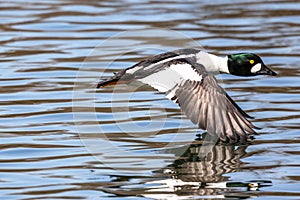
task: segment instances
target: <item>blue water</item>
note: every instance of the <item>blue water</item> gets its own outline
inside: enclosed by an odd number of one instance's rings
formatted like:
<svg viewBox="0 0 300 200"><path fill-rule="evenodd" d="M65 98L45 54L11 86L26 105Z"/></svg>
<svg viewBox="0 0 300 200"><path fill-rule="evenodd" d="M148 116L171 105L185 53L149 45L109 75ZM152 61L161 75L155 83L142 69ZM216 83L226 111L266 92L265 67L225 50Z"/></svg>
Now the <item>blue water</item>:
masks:
<svg viewBox="0 0 300 200"><path fill-rule="evenodd" d="M0 2L1 33L0 44L1 69L0 78L0 196L4 199L201 199L223 198L294 199L300 199L299 165L300 83L299 75L300 3L292 1L202 1L88 1L84 2L73 0L51 1L4 1ZM251 143L243 145L214 145L205 158L198 155L204 148L196 135L203 132L190 122L176 105L149 87L136 82L129 85L122 85L95 90L95 86L100 77L105 77L148 57L171 49L197 47L218 55L248 51L259 54L267 65L279 73L278 77L255 77L247 78L224 75L218 76L219 82L241 107L254 117L253 124L263 128ZM259 187L249 187L249 183L258 183Z"/></svg>

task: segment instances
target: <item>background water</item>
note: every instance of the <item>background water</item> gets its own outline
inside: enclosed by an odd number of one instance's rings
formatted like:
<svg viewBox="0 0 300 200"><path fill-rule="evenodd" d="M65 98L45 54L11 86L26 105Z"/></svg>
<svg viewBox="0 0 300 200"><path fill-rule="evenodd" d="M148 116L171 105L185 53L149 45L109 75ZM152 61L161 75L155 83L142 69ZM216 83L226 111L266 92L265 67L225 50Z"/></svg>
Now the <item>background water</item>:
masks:
<svg viewBox="0 0 300 200"><path fill-rule="evenodd" d="M0 60L1 64L0 83L0 195L2 199L141 199L154 198L158 199L217 198L229 197L234 198L281 199L300 199L300 178L299 174L300 158L299 134L300 102L299 56L300 48L300 3L296 1L265 1L261 0L241 1L146 1L93 1L63 0L45 1L1 0L0 5ZM264 61L278 73L278 77L262 77L244 78L222 75L222 85L233 98L251 115L255 117L254 123L263 128L250 144L238 146L215 145L207 158L197 157L202 142L196 140L196 134L202 133L183 116L178 107L148 87L139 87L128 103L128 88L122 86L115 88L110 87L95 91L94 86L100 76L107 76L161 51L192 46L191 40L186 38L191 38L209 52L220 55L248 51L261 55ZM121 35L110 42L106 40L123 31L138 29L163 29L175 30L185 38L150 31L139 35ZM219 185L224 182L247 182L254 180L262 181L259 190L248 190L245 186L223 188ZM108 64L113 58L118 58L115 62Z"/></svg>

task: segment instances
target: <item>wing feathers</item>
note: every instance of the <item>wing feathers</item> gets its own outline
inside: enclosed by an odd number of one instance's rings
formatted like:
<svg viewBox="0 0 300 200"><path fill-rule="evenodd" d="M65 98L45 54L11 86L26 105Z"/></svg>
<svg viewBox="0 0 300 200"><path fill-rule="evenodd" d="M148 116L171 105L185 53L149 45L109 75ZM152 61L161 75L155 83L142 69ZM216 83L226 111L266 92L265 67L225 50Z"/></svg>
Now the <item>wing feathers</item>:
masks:
<svg viewBox="0 0 300 200"><path fill-rule="evenodd" d="M252 123L245 118L249 116L238 106L218 84L215 78L211 75L207 73L202 65L188 61L182 58L178 59L170 59L177 56L173 54L165 54L164 56L171 60L162 63L161 59L154 60L157 62L153 64L145 62L141 62L141 65L146 63L149 65L143 66L135 66L139 68L130 68L131 72L130 73L138 80L144 83L148 84L162 92L166 93L166 97L179 104L184 113L190 118L193 123L197 124L199 128L207 130L210 135L219 137L220 140L232 142L243 141L248 137L248 134L255 134Z"/></svg>
<svg viewBox="0 0 300 200"><path fill-rule="evenodd" d="M236 104L232 104L231 100L226 97L228 96L226 93L221 87L217 85L215 78L211 75L206 75L201 82L187 80L176 92L177 99L180 106L185 114L191 119L193 123L198 124L199 128L206 129L211 135L215 135L219 136L221 140L225 141L226 137L231 143L246 139L249 133L251 134L255 134L254 127L245 117L244 113L240 112L241 109L236 107Z"/></svg>

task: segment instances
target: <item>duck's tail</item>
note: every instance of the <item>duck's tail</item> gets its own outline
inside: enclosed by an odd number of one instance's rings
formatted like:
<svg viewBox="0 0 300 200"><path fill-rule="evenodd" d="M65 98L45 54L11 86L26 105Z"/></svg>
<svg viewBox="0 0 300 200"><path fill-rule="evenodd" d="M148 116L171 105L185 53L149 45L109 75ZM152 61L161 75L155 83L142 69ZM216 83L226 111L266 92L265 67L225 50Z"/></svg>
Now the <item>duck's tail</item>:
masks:
<svg viewBox="0 0 300 200"><path fill-rule="evenodd" d="M97 88L101 88L106 86L109 85L114 85L118 82L120 78L115 78L114 76L109 78L108 79L99 81L97 85Z"/></svg>
<svg viewBox="0 0 300 200"><path fill-rule="evenodd" d="M111 77L105 80L102 80L98 82L97 87L97 88L101 88L109 85L114 85L118 83L119 81L126 82L126 83L131 81L133 78L133 76L132 75L128 75L126 74L126 70L122 70L122 71L115 73L114 76Z"/></svg>

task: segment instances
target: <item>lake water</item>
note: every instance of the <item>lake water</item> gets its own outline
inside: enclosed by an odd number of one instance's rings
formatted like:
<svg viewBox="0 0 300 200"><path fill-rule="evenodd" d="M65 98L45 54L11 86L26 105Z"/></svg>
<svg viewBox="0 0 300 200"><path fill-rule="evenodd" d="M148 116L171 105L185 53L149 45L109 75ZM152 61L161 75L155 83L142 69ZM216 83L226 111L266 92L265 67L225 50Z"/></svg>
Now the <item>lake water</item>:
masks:
<svg viewBox="0 0 300 200"><path fill-rule="evenodd" d="M263 0L231 1L227 0L217 1L152 1L146 0L102 1L56 0L52 1L14 0L1 0L0 5L0 58L1 65L0 82L0 195L1 199L180 199L224 198L233 199L249 198L266 199L300 199L300 138L299 134L300 116L300 3L296 1ZM129 67L141 60L164 51L189 47L197 47L221 56L241 52L251 52L259 54L267 65L279 73L277 77L255 77L247 78L224 75L218 76L220 83L241 107L254 117L253 124L263 128L251 143L237 146L218 144L207 150L197 135L202 132L183 115L177 106L149 87L135 83L96 90L95 86L100 77L108 77L122 68Z"/></svg>

